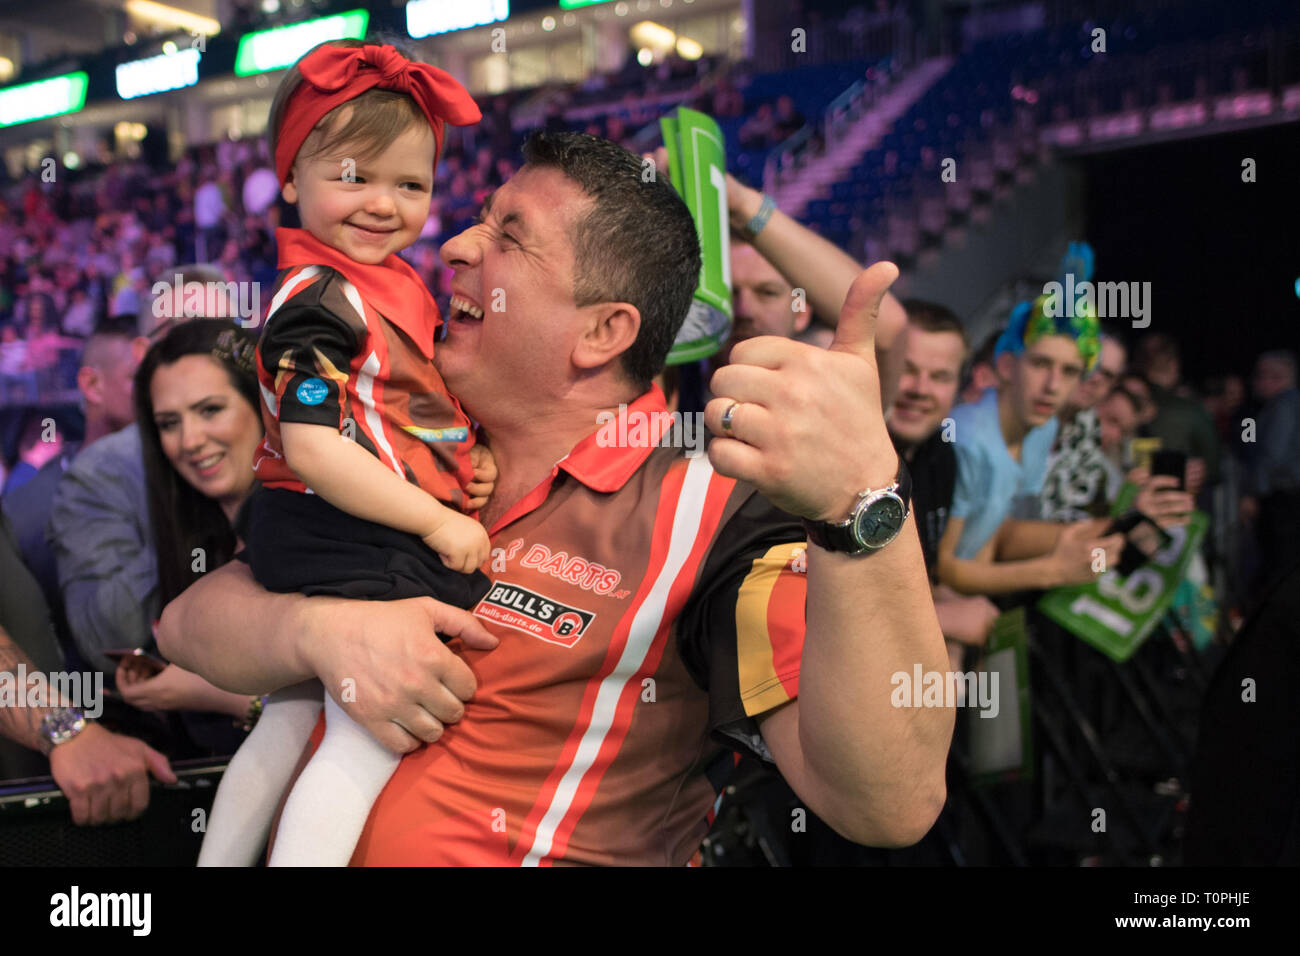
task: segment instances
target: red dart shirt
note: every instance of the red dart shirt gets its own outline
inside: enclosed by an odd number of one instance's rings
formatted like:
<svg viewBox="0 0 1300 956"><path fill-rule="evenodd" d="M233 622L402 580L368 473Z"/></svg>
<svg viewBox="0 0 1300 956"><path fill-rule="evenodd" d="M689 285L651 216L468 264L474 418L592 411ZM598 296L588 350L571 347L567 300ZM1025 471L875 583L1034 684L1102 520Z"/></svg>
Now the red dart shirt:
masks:
<svg viewBox="0 0 1300 956"><path fill-rule="evenodd" d="M329 426L348 436L397 473L450 506L464 510L466 484L473 476L468 452L473 442L470 421L433 366L434 334L442 318L428 290L413 269L395 254L376 266L358 263L302 230L281 228L276 231L280 271L257 350L259 382L266 436L254 459L254 473L266 487L308 491L284 459L279 423L294 422Z"/></svg>
<svg viewBox="0 0 1300 956"><path fill-rule="evenodd" d="M706 457L686 458L680 448L610 444L597 430L577 444L550 475L488 530L493 548L485 570L493 584L473 612L501 642L493 651L473 650L454 639L448 644L474 671L478 687L460 722L447 726L439 741L407 755L376 801L352 859L353 865L685 864L700 846L714 801L739 749L764 754L758 718L796 698L805 627L806 535L797 519L777 510L750 486L713 472ZM622 412L634 423L664 414L663 393L655 386ZM619 421L605 436L634 434Z"/></svg>

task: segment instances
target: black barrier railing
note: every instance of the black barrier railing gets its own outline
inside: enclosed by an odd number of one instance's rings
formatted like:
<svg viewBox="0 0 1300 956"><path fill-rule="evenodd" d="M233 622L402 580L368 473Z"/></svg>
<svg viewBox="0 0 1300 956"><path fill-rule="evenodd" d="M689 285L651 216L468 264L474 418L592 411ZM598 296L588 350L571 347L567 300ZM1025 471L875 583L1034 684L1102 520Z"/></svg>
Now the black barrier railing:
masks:
<svg viewBox="0 0 1300 956"><path fill-rule="evenodd" d="M137 820L102 826L74 826L68 801L49 776L0 782L0 866L136 867L147 866L195 866L216 789L227 763L193 759L172 764L178 779L175 784L152 783L148 810Z"/></svg>

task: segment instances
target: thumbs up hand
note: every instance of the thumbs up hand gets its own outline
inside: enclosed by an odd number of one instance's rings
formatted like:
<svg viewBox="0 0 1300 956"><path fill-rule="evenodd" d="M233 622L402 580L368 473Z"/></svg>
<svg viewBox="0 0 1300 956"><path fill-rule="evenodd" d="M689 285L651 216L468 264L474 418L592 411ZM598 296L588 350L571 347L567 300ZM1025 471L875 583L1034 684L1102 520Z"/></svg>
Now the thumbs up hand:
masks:
<svg viewBox="0 0 1300 956"><path fill-rule="evenodd" d="M718 472L753 484L779 508L815 520L845 520L863 490L891 485L898 470L898 460L884 422L874 339L876 322L884 295L899 273L893 263L879 262L860 274L849 289L829 351L780 337L764 336L742 341L731 350L730 364L715 372L710 386L715 398L705 407L705 421L716 437L708 449L711 462Z"/></svg>

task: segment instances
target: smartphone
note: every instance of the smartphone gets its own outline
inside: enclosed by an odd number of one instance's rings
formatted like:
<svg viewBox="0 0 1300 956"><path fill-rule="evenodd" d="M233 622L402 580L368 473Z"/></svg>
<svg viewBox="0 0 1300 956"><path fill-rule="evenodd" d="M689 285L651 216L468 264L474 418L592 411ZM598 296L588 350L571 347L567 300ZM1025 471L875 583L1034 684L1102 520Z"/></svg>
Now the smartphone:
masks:
<svg viewBox="0 0 1300 956"><path fill-rule="evenodd" d="M1188 457L1186 453L1175 451L1160 450L1153 453L1151 471L1152 475L1174 476L1178 481L1177 490L1184 490L1184 486Z"/></svg>
<svg viewBox="0 0 1300 956"><path fill-rule="evenodd" d="M158 656L140 648L119 648L104 651L105 656L116 663L120 663L124 659L130 658L138 661L148 668L152 674L156 674L168 666L168 662Z"/></svg>
<svg viewBox="0 0 1300 956"><path fill-rule="evenodd" d="M1131 510L1113 519L1103 536L1119 533L1125 535L1125 543L1117 570L1122 576L1129 576L1172 542L1172 536L1148 516L1138 510Z"/></svg>

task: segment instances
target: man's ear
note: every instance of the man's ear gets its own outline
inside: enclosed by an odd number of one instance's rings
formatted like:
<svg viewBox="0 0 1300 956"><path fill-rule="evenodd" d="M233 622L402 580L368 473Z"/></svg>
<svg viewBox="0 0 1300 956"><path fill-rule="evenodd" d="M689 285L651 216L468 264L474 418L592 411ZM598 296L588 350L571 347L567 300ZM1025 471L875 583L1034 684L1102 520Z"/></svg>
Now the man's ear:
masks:
<svg viewBox="0 0 1300 956"><path fill-rule="evenodd" d="M996 356L994 366L996 372L1000 380L1007 382L1011 380L1015 367L1015 363L1019 360L1019 356L1014 355L1009 352L1004 352Z"/></svg>
<svg viewBox="0 0 1300 956"><path fill-rule="evenodd" d="M78 369L76 380L78 389L88 404L102 404L103 397L102 382L98 370L90 366L83 366Z"/></svg>
<svg viewBox="0 0 1300 956"><path fill-rule="evenodd" d="M595 369L603 366L631 347L636 340L640 329L641 317L638 309L628 302L600 303L590 307L590 319L573 351L572 360L577 367L585 369Z"/></svg>

